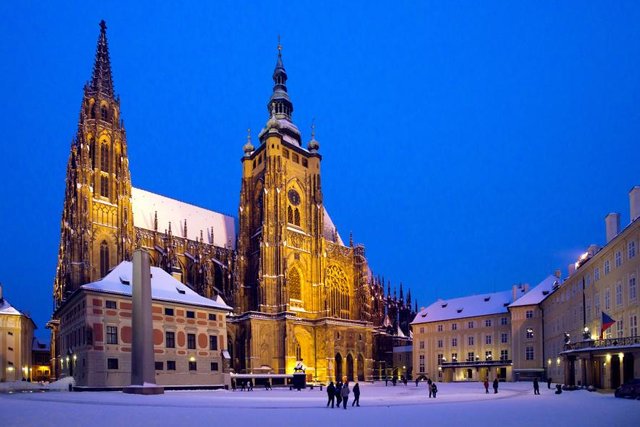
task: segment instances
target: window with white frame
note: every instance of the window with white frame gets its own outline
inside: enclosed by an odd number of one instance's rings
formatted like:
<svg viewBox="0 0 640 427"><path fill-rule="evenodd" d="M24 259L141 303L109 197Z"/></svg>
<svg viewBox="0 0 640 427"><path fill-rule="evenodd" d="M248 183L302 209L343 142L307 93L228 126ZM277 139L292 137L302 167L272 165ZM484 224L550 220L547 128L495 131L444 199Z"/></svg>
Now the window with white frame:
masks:
<svg viewBox="0 0 640 427"><path fill-rule="evenodd" d="M609 310L610 308L610 289L607 288L605 291L605 310Z"/></svg>
<svg viewBox="0 0 640 427"><path fill-rule="evenodd" d="M425 348L424 343L424 341L419 341L419 347L420 349L424 349Z"/></svg>
<svg viewBox="0 0 640 427"><path fill-rule="evenodd" d="M598 281L600 278L600 271L599 267L595 267L597 268L594 268L594 281Z"/></svg>
<svg viewBox="0 0 640 427"><path fill-rule="evenodd" d="M471 362L475 361L475 356L474 352L468 352L468 354L467 361Z"/></svg>
<svg viewBox="0 0 640 427"><path fill-rule="evenodd" d="M438 348L442 348L443 346L443 340L441 339L440 338L437 342L437 346Z"/></svg>
<svg viewBox="0 0 640 427"><path fill-rule="evenodd" d="M451 341L451 346L453 347L457 347L457 338L452 338Z"/></svg>
<svg viewBox="0 0 640 427"><path fill-rule="evenodd" d="M420 327L420 334L424 334L424 327Z"/></svg>
<svg viewBox="0 0 640 427"><path fill-rule="evenodd" d="M443 361L443 354L437 354L437 363L438 365L442 365Z"/></svg>
<svg viewBox="0 0 640 427"><path fill-rule="evenodd" d="M423 354L419 355L419 371L420 373L424 373L425 371L425 355L421 355Z"/></svg>
<svg viewBox="0 0 640 427"><path fill-rule="evenodd" d="M631 258L635 257L636 251L636 246L635 241L630 241L628 244L628 258L631 259Z"/></svg>
<svg viewBox="0 0 640 427"><path fill-rule="evenodd" d="M473 346L474 344L474 338L473 336L469 336L468 339L468 344L469 346Z"/></svg>
<svg viewBox="0 0 640 427"><path fill-rule="evenodd" d="M617 251L615 254L615 263L616 267L620 267L622 264L622 255L621 251Z"/></svg>
<svg viewBox="0 0 640 427"><path fill-rule="evenodd" d="M589 273L588 272L585 276L585 286L588 288L591 284L591 274Z"/></svg>
<svg viewBox="0 0 640 427"><path fill-rule="evenodd" d="M528 346L525 350L525 359L528 360L534 360L534 349L532 346Z"/></svg>
<svg viewBox="0 0 640 427"><path fill-rule="evenodd" d="M608 328L605 332L604 334L604 338L607 339L609 339L613 337L612 330L614 328Z"/></svg>
<svg viewBox="0 0 640 427"><path fill-rule="evenodd" d="M526 331L526 338L529 339L533 339L534 337L534 332L533 328L527 328Z"/></svg>
<svg viewBox="0 0 640 427"><path fill-rule="evenodd" d="M635 315L630 315L630 326L629 324L630 330L630 336L634 337L638 336L638 326L637 315L633 314Z"/></svg>
<svg viewBox="0 0 640 427"><path fill-rule="evenodd" d="M607 275L610 273L610 262L609 260L605 260L604 265L604 274Z"/></svg>
<svg viewBox="0 0 640 427"><path fill-rule="evenodd" d="M453 331L457 330L457 323L452 323L451 328L452 332Z"/></svg>
<svg viewBox="0 0 640 427"><path fill-rule="evenodd" d="M594 295L594 305L595 315L598 316L600 311L600 301L599 294L597 291Z"/></svg>
<svg viewBox="0 0 640 427"><path fill-rule="evenodd" d="M526 313L526 318L533 318L533 310L527 310Z"/></svg>
<svg viewBox="0 0 640 427"><path fill-rule="evenodd" d="M508 334L506 333L501 333L501 343L508 343Z"/></svg>
<svg viewBox="0 0 640 427"><path fill-rule="evenodd" d="M492 326L492 322L491 319L486 319L485 322L485 327L490 327Z"/></svg>
<svg viewBox="0 0 640 427"><path fill-rule="evenodd" d="M501 361L505 361L508 360L508 350L504 349L506 350L501 350L500 359Z"/></svg>
<svg viewBox="0 0 640 427"><path fill-rule="evenodd" d="M507 325L508 323L508 318L506 317L502 317L501 320L501 325Z"/></svg>
<svg viewBox="0 0 640 427"><path fill-rule="evenodd" d="M437 331L439 332L443 332L443 326L444 325L440 324L438 325L437 326Z"/></svg>
<svg viewBox="0 0 640 427"><path fill-rule="evenodd" d="M622 305L622 284L619 280L616 285L616 305L618 306Z"/></svg>
<svg viewBox="0 0 640 427"><path fill-rule="evenodd" d="M492 343L492 335L486 335L485 338L485 344L487 345L491 345Z"/></svg>
<svg viewBox="0 0 640 427"><path fill-rule="evenodd" d="M107 344L118 344L118 333L117 326L107 326L106 329L106 336Z"/></svg>
<svg viewBox="0 0 640 427"><path fill-rule="evenodd" d="M454 352L455 353L451 353L451 361L453 362L457 362L458 354Z"/></svg>
<svg viewBox="0 0 640 427"><path fill-rule="evenodd" d="M492 360L492 351L490 350L486 351L485 352L485 360L489 361Z"/></svg>
<svg viewBox="0 0 640 427"><path fill-rule="evenodd" d="M624 327L623 320L621 317L616 323L617 336L618 338L622 338L624 335Z"/></svg>
<svg viewBox="0 0 640 427"><path fill-rule="evenodd" d="M636 279L635 275L631 275L629 279L629 299L632 301L636 300L637 296Z"/></svg>
<svg viewBox="0 0 640 427"><path fill-rule="evenodd" d="M468 329L473 329L474 327L474 323L473 321L469 321L468 324Z"/></svg>

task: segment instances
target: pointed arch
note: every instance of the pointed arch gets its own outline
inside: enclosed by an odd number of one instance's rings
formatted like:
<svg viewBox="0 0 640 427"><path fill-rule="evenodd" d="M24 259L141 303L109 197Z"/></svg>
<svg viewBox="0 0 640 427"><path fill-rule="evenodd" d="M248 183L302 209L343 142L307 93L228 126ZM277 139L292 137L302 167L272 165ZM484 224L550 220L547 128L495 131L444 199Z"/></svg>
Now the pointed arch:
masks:
<svg viewBox="0 0 640 427"><path fill-rule="evenodd" d="M110 268L110 255L109 246L105 239L100 243L100 278L103 278L108 272Z"/></svg>
<svg viewBox="0 0 640 427"><path fill-rule="evenodd" d="M301 226L301 222L299 209L297 207L294 212L294 219L293 223L297 226Z"/></svg>

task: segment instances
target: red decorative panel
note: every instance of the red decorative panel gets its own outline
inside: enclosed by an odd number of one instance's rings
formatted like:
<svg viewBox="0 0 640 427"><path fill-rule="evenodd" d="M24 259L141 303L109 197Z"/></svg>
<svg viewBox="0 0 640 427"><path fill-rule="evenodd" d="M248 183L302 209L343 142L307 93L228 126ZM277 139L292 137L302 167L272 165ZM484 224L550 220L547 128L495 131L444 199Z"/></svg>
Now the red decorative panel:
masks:
<svg viewBox="0 0 640 427"><path fill-rule="evenodd" d="M92 301L93 306L97 306L101 307L103 304L102 305L102 300L96 298L95 297Z"/></svg>
<svg viewBox="0 0 640 427"><path fill-rule="evenodd" d="M103 332L103 327L101 323L94 323L93 328L93 336L94 342L102 342L104 341Z"/></svg>
<svg viewBox="0 0 640 427"><path fill-rule="evenodd" d="M130 344L132 341L132 328L129 326L123 326L121 329L121 338L123 343Z"/></svg>
<svg viewBox="0 0 640 427"><path fill-rule="evenodd" d="M132 304L127 302L121 302L120 305L121 309L130 310L132 309Z"/></svg>
<svg viewBox="0 0 640 427"><path fill-rule="evenodd" d="M154 345L162 345L163 341L163 333L162 331L158 329L154 329L153 332L153 341Z"/></svg>
<svg viewBox="0 0 640 427"><path fill-rule="evenodd" d="M177 334L177 343L179 347L184 347L185 345L186 340L186 336L184 332L183 331L179 331Z"/></svg>
<svg viewBox="0 0 640 427"><path fill-rule="evenodd" d="M198 346L201 348L207 348L208 340L208 338L206 334L202 333L198 335Z"/></svg>
<svg viewBox="0 0 640 427"><path fill-rule="evenodd" d="M200 319L205 319L207 318L207 314L203 312L197 312L197 318Z"/></svg>

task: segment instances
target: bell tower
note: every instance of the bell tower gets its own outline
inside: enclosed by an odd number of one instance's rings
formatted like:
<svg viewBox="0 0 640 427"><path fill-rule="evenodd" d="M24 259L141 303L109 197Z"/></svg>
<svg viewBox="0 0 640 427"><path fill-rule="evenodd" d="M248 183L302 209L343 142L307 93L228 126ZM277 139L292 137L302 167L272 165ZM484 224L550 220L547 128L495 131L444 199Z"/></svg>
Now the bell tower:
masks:
<svg viewBox="0 0 640 427"><path fill-rule="evenodd" d="M77 132L72 142L67 168L65 194L61 225L61 237L54 288L54 302L56 307L72 292L81 285L100 279L113 267L123 260L130 260L134 244L134 233L131 204L131 183L127 153L126 135L123 122L120 117L120 99L115 95L106 33L106 23L101 20L92 78L84 87Z"/></svg>
<svg viewBox="0 0 640 427"><path fill-rule="evenodd" d="M272 78L274 82L273 92L267 105L270 116L265 127L259 134L259 147L254 147L249 133L242 160L242 180L239 213L238 260L238 283L239 295L237 308L239 312L256 311L272 313L285 312L293 306L312 312L320 310L318 290L311 284L320 282L320 265L322 250L323 208L320 178L320 162L319 145L313 137L307 149L302 146L300 132L292 121L293 105L287 92L287 74L283 65L281 45L279 43L277 61Z"/></svg>

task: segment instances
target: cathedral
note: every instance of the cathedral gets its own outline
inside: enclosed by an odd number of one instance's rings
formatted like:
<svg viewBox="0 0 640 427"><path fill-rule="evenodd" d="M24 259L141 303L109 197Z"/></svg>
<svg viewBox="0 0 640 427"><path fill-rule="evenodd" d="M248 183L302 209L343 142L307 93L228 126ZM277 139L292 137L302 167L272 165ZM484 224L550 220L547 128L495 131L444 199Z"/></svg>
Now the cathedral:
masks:
<svg viewBox="0 0 640 427"><path fill-rule="evenodd" d="M147 249L154 266L159 267L205 298L222 298L234 310L228 317L228 346L233 371L244 373L291 373L298 362L305 365L308 379L321 381L343 377L366 380L390 374L392 345L410 342L409 324L418 310L412 306L410 291L391 294L391 285L372 273L363 245L343 241L323 204L320 145L311 131L311 138L306 144L293 120L293 104L287 90L287 78L280 44L273 76L273 92L267 103L268 120L254 144L249 133L241 162L242 178L237 219L131 186L126 135L120 112L120 100L114 89L105 25L102 20L91 80L84 87L77 130L68 160L57 269L53 288L54 314L84 284L99 280L121 262L130 259L135 248ZM52 349L56 358L56 333L62 320L54 317Z"/></svg>

